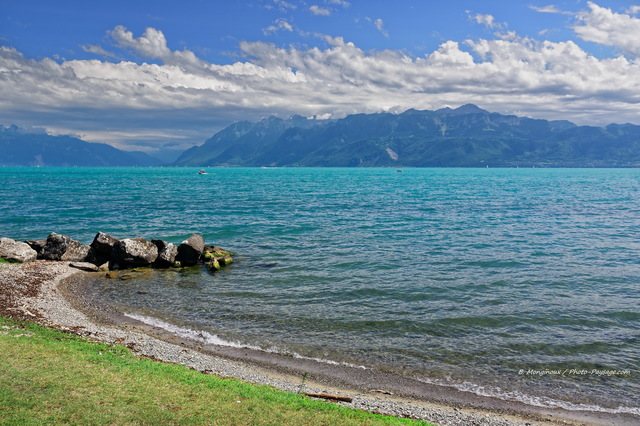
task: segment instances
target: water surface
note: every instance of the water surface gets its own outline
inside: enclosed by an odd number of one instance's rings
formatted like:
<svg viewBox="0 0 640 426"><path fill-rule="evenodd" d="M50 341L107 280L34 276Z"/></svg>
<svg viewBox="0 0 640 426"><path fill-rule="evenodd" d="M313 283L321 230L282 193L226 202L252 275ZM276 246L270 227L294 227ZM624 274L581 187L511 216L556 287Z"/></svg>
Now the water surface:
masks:
<svg viewBox="0 0 640 426"><path fill-rule="evenodd" d="M392 371L485 394L547 406L640 413L638 377L640 355L640 169L403 169L277 169L211 168L206 176L187 168L0 168L0 222L2 235L18 239L44 238L52 230L89 243L98 230L119 237L162 238L177 244L193 232L202 234L207 241L236 252L236 263L214 276L201 269L152 273L147 279L130 281L99 281L94 296L128 314L214 335L225 342Z"/></svg>

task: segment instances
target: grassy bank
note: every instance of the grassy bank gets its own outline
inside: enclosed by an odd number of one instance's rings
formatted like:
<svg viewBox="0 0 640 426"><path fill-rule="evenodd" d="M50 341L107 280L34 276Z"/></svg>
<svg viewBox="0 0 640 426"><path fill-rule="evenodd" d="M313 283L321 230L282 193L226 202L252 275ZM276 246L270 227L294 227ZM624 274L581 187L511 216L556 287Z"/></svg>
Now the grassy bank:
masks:
<svg viewBox="0 0 640 426"><path fill-rule="evenodd" d="M2 358L0 365L0 424L78 423L83 424L219 424L223 425L266 424L358 424L416 424L408 420L381 416L347 408L262 386L248 384L237 380L202 374L182 366L158 362L135 356L125 347L92 342L77 336L38 326L32 323L17 322L0 317L0 351Z"/></svg>

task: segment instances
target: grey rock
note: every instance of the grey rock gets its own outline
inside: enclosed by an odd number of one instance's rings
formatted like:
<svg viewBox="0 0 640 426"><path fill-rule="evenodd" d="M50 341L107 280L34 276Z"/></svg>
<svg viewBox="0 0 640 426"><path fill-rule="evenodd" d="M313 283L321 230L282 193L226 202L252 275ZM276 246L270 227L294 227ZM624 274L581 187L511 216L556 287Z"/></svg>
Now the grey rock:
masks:
<svg viewBox="0 0 640 426"><path fill-rule="evenodd" d="M48 240L45 239L41 240L27 240L26 242L31 248L37 252L38 256L40 256L44 247L47 241Z"/></svg>
<svg viewBox="0 0 640 426"><path fill-rule="evenodd" d="M172 243L167 242L162 240L152 240L152 243L155 244L158 250L158 256L153 265L160 268L168 268L174 266L178 252L178 247Z"/></svg>
<svg viewBox="0 0 640 426"><path fill-rule="evenodd" d="M204 239L201 235L193 234L179 245L178 250L177 260L180 261L183 266L194 266L199 262L205 246Z"/></svg>
<svg viewBox="0 0 640 426"><path fill-rule="evenodd" d="M93 263L85 262L73 262L69 263L70 268L71 267L85 271L92 272L98 272L99 270L98 266L94 265Z"/></svg>
<svg viewBox="0 0 640 426"><path fill-rule="evenodd" d="M93 257L92 262L98 265L102 264L110 260L112 251L115 244L119 239L111 236L102 232L98 232L91 244L92 256Z"/></svg>
<svg viewBox="0 0 640 426"><path fill-rule="evenodd" d="M90 247L70 238L67 236L55 233L51 233L48 237L46 243L39 257L48 260L83 262L86 260L89 254Z"/></svg>
<svg viewBox="0 0 640 426"><path fill-rule="evenodd" d="M158 249L155 244L142 238L136 238L134 239L125 239L117 241L113 247L109 268L112 269L126 269L138 267L150 266L158 257Z"/></svg>
<svg viewBox="0 0 640 426"><path fill-rule="evenodd" d="M27 243L17 241L7 238L0 238L0 257L9 261L22 263L36 260L37 252L30 247Z"/></svg>

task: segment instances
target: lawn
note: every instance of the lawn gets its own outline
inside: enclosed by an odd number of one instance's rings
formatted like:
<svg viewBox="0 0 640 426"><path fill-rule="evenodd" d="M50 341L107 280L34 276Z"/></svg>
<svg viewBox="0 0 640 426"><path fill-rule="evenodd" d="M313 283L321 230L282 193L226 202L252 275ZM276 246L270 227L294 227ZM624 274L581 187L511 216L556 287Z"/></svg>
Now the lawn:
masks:
<svg viewBox="0 0 640 426"><path fill-rule="evenodd" d="M27 322L17 322L0 316L0 425L17 425L63 423L86 424L206 424L233 425L260 424L283 425L314 425L425 424L409 420L383 416L352 409L263 386L250 384L234 379L203 374L180 365L162 363L134 355L124 346L99 343Z"/></svg>

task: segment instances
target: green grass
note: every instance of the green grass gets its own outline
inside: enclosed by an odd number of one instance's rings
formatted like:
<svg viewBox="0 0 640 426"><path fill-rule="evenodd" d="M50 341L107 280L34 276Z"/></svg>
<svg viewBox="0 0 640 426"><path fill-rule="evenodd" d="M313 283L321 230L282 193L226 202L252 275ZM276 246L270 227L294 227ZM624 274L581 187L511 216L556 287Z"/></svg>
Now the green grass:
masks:
<svg viewBox="0 0 640 426"><path fill-rule="evenodd" d="M4 264L3 263L5 264L14 263L9 261L9 260L2 258L0 258L0 264Z"/></svg>
<svg viewBox="0 0 640 426"><path fill-rule="evenodd" d="M357 425L380 424L416 424L409 420L382 416L343 407L275 389L267 386L253 385L238 380L203 374L179 365L163 363L136 356L122 346L99 343L27 322L18 322L0 317L0 425L28 425L56 423L89 424L139 424L300 425L319 425L336 424Z"/></svg>

